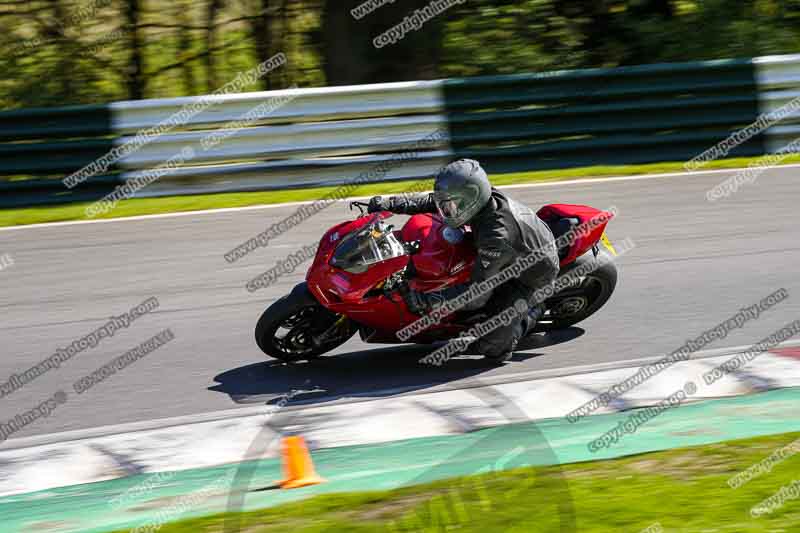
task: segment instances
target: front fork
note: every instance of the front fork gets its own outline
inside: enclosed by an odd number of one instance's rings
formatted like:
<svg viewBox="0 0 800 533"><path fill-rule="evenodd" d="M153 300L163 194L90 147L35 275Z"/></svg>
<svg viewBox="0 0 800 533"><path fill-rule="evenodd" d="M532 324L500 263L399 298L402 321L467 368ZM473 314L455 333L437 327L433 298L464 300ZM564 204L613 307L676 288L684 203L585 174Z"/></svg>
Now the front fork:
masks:
<svg viewBox="0 0 800 533"><path fill-rule="evenodd" d="M335 339L338 335L341 327L346 326L349 317L343 315L334 315L337 316L336 320L319 334L312 334L311 337L312 344L316 347L320 347ZM329 317L325 316L327 310L323 312L318 311L312 319L312 333L326 327Z"/></svg>

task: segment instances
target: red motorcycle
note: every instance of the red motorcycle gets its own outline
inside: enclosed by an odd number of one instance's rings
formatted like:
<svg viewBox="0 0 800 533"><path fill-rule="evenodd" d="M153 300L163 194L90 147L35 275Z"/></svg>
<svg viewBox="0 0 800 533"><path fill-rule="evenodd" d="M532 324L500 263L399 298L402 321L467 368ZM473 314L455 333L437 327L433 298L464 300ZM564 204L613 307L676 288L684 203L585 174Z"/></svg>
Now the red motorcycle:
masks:
<svg viewBox="0 0 800 533"><path fill-rule="evenodd" d="M447 226L437 214L419 214L411 216L399 231L385 221L393 215L388 212L366 214L366 203L352 201L350 208L356 207L362 212L358 218L334 226L322 237L305 281L268 307L259 320L255 330L256 343L265 354L286 362L312 359L344 343L358 331L365 343L431 343L452 339L476 323L489 317L458 311L407 340L401 341L396 333L421 317L409 311L402 296L409 288L426 292L469 281L476 253L469 226L457 229ZM545 310L533 332L540 332L569 327L592 315L608 301L616 285L617 271L613 261L603 261L601 265L544 301ZM613 214L582 205L552 204L542 207L537 213L549 226L557 239L572 228L604 215L606 220L559 250L561 276L602 254L616 253L604 233L606 224Z"/></svg>

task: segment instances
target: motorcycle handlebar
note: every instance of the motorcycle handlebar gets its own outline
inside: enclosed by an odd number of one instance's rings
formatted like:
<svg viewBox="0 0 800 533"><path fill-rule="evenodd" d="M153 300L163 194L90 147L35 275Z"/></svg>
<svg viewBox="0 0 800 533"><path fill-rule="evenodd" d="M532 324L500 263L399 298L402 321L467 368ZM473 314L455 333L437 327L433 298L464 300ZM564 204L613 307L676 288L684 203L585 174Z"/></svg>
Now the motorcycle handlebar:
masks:
<svg viewBox="0 0 800 533"><path fill-rule="evenodd" d="M368 203L357 201L352 201L349 205L350 210L352 211L355 206L359 209L361 215L367 214L369 205Z"/></svg>

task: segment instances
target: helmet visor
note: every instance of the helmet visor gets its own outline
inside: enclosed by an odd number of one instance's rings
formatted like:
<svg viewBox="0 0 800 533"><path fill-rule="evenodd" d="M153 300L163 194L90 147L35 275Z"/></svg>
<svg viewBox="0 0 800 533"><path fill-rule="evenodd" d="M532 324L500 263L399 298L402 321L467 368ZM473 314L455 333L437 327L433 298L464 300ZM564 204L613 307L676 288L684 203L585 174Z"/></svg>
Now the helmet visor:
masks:
<svg viewBox="0 0 800 533"><path fill-rule="evenodd" d="M457 219L463 211L463 199L444 192L434 192L434 200L440 214L447 219Z"/></svg>
<svg viewBox="0 0 800 533"><path fill-rule="evenodd" d="M459 210L458 204L457 200L453 198L448 197L435 201L439 212L443 217L448 218L458 218Z"/></svg>
<svg viewBox="0 0 800 533"><path fill-rule="evenodd" d="M448 225L455 227L465 224L471 216L476 214L472 212L476 206L477 194L469 186L459 194L455 194L445 191L434 191L434 200L438 211Z"/></svg>

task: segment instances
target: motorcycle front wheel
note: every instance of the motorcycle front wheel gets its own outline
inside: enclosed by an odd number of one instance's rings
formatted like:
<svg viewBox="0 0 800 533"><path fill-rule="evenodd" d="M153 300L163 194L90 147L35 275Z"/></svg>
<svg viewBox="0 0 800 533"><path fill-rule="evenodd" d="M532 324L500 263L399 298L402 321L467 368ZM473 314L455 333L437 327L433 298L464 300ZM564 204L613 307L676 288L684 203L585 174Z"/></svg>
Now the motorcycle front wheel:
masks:
<svg viewBox="0 0 800 533"><path fill-rule="evenodd" d="M255 329L255 339L258 346L265 354L285 362L293 362L312 359L339 346L351 338L358 329L355 323L346 317L332 312L320 305L309 291L306 283L301 283L294 288L292 292L276 301L266 309L259 319Z"/></svg>

